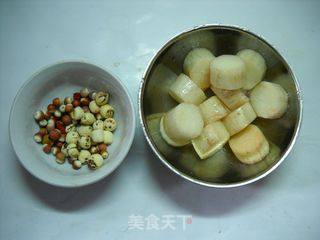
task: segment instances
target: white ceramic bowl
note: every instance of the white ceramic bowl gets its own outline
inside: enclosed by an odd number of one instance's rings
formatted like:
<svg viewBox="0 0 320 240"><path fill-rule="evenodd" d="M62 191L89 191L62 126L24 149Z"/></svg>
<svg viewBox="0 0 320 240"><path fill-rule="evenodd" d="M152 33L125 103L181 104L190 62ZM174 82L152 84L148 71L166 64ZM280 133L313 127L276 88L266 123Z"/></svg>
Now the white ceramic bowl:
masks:
<svg viewBox="0 0 320 240"><path fill-rule="evenodd" d="M128 92L120 80L101 68L88 63L75 61L58 63L45 68L36 73L21 87L14 100L11 110L9 122L9 128L11 143L21 163L31 174L47 183L57 186L68 187L78 187L93 183L103 178L116 169L126 156L131 146L134 137L135 127L135 116L133 104ZM104 90L110 93L110 103L115 109L115 118L117 121L118 127L114 134L114 143L108 147L109 156L102 167L94 171L85 166L78 170L74 170L70 164L66 163L62 165L57 164L52 154L47 155L42 150L42 145L34 142L33 137L37 130L38 126L33 117L33 113L37 110L42 109L50 103L54 97L61 97L72 96L72 93L78 91L83 87L87 87L91 90Z"/></svg>

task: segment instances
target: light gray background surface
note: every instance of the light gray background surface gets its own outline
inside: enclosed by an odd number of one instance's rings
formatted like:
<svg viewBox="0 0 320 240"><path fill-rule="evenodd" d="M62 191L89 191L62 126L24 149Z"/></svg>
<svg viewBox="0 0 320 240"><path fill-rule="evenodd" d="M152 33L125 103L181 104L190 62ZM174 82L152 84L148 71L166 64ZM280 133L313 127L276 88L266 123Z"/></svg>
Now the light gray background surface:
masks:
<svg viewBox="0 0 320 240"><path fill-rule="evenodd" d="M251 239L320 239L320 182L319 107L320 5L319 1L137 1L40 1L0 1L0 128L1 132L0 199L0 239L140 239ZM29 76L41 67L60 60L81 59L102 65L119 76L128 88L137 108L137 93L140 80L148 62L156 51L170 38L181 31L204 23L222 23L242 26L262 35L278 48L291 65L300 82L304 100L304 118L300 136L290 156L276 171L262 181L241 188L222 190L205 188L188 182L171 173L151 152L143 138L142 131L138 122L134 144L125 161L114 174L94 185L77 189L66 189L51 187L30 176L19 164L10 145L8 135L8 116L12 101L18 89ZM148 217L151 213L161 218L164 214L179 215L192 215L192 224L187 225L185 231L176 223L177 230L130 230L127 225L131 214Z"/></svg>

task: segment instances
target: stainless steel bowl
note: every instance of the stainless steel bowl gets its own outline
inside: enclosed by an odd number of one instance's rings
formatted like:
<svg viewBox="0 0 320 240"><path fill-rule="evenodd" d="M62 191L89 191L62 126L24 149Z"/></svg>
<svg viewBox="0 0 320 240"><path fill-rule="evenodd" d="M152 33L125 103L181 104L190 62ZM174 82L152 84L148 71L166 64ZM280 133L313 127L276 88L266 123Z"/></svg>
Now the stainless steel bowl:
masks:
<svg viewBox="0 0 320 240"><path fill-rule="evenodd" d="M154 152L167 167L182 177L195 183L211 187L217 187L222 188L239 186L251 183L264 177L277 168L290 152L297 138L302 118L302 100L298 83L289 65L274 47L261 37L245 29L233 26L219 25L205 25L181 33L170 40L160 49L149 64L142 81L139 94L139 106L140 118L144 133L149 144ZM207 160L200 160L191 145L180 148L173 148L166 144L162 139L159 132L159 120L163 113L178 104L168 96L168 89L177 75L182 72L183 61L187 53L195 47L204 47L210 49L215 56L226 54L234 54L238 51L247 48L254 49L263 55L267 63L267 69L265 80L280 84L289 93L289 107L287 112L281 119L271 120L258 118L253 122L260 127L270 142L271 150L268 156L262 162L252 165L245 165L240 163L232 153L227 143L224 148ZM213 94L208 91L207 95Z"/></svg>

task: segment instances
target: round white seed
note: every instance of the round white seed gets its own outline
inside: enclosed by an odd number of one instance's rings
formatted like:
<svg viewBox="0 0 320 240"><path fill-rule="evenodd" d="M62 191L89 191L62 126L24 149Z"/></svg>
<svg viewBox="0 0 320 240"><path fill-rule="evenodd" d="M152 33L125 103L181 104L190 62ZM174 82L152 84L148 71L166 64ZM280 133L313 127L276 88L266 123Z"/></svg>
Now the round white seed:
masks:
<svg viewBox="0 0 320 240"><path fill-rule="evenodd" d="M89 104L89 108L92 113L99 113L100 112L100 108L95 101L91 101Z"/></svg>
<svg viewBox="0 0 320 240"><path fill-rule="evenodd" d="M102 120L98 120L94 122L93 125L92 124L94 130L98 130L99 129L103 130L104 128L104 122Z"/></svg>
<svg viewBox="0 0 320 240"><path fill-rule="evenodd" d="M77 130L80 136L91 136L91 133L93 129L92 126L80 125L81 126L77 127Z"/></svg>
<svg viewBox="0 0 320 240"><path fill-rule="evenodd" d="M93 130L91 134L91 136L92 140L96 143L100 143L104 141L104 131L100 129L96 129L98 130Z"/></svg>
<svg viewBox="0 0 320 240"><path fill-rule="evenodd" d="M72 118L76 120L80 120L83 116L84 114L84 110L79 106L75 108L73 112L74 117Z"/></svg>
<svg viewBox="0 0 320 240"><path fill-rule="evenodd" d="M103 162L103 157L99 154L92 154L89 160L88 161L88 166L92 169L96 169L102 166Z"/></svg>
<svg viewBox="0 0 320 240"><path fill-rule="evenodd" d="M94 99L97 105L100 106L107 104L107 103L109 99L109 94L105 92L98 92L94 97Z"/></svg>
<svg viewBox="0 0 320 240"><path fill-rule="evenodd" d="M80 92L81 96L82 97L87 97L89 94L89 89L87 88L83 88L83 90L82 88Z"/></svg>
<svg viewBox="0 0 320 240"><path fill-rule="evenodd" d="M81 119L81 124L86 125L91 125L96 121L95 117L92 113L88 112L86 112Z"/></svg>
<svg viewBox="0 0 320 240"><path fill-rule="evenodd" d="M81 150L78 157L78 160L81 161L82 164L84 164L90 159L91 155L90 151L86 150Z"/></svg>
<svg viewBox="0 0 320 240"><path fill-rule="evenodd" d="M46 127L48 122L46 121L48 120L44 119L40 121L39 124L41 127Z"/></svg>
<svg viewBox="0 0 320 240"><path fill-rule="evenodd" d="M66 112L65 111L66 105L62 104L61 106L60 104L59 111L62 113Z"/></svg>
<svg viewBox="0 0 320 240"><path fill-rule="evenodd" d="M104 130L113 131L116 129L117 125L115 119L111 118L107 118L104 122Z"/></svg>
<svg viewBox="0 0 320 240"><path fill-rule="evenodd" d="M103 142L106 144L110 145L113 141L113 133L109 131L103 131L104 137L104 138Z"/></svg>
<svg viewBox="0 0 320 240"><path fill-rule="evenodd" d="M75 145L78 141L80 137L78 133L74 131L70 131L72 132L68 132L66 136L66 142L69 144L74 143Z"/></svg>
<svg viewBox="0 0 320 240"><path fill-rule="evenodd" d="M102 106L101 106L100 110L100 114L101 114L103 118L112 118L114 114L114 109L111 105L107 104Z"/></svg>
<svg viewBox="0 0 320 240"><path fill-rule="evenodd" d="M62 115L60 111L59 110L55 110L54 115L55 117L60 118Z"/></svg>
<svg viewBox="0 0 320 240"><path fill-rule="evenodd" d="M91 146L91 138L88 136L84 136L80 137L80 138L78 142L80 147L80 148L85 149L89 149Z"/></svg>

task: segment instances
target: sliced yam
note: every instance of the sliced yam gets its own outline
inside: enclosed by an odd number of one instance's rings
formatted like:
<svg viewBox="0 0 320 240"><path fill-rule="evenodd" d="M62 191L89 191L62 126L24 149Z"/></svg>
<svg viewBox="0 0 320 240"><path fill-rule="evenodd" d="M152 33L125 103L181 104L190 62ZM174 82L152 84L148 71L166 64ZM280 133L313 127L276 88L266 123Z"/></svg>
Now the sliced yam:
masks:
<svg viewBox="0 0 320 240"><path fill-rule="evenodd" d="M216 121L205 126L200 136L196 138L191 141L194 148L197 153L201 159L205 159L213 155L214 154L223 147L226 142L228 141L230 136L224 125L221 121Z"/></svg>
<svg viewBox="0 0 320 240"><path fill-rule="evenodd" d="M223 119L223 122L231 136L239 132L245 128L257 117L250 103L248 102L233 111Z"/></svg>
<svg viewBox="0 0 320 240"><path fill-rule="evenodd" d="M178 102L181 103L183 102L190 103L198 105L206 99L206 95L204 93L188 76L184 74L180 74L170 88L169 92L170 96Z"/></svg>
<svg viewBox="0 0 320 240"><path fill-rule="evenodd" d="M204 48L195 48L188 53L184 61L183 67L185 74L189 76L191 80L195 83L203 90L209 88L210 84L210 64L215 57L214 56L208 49Z"/></svg>
<svg viewBox="0 0 320 240"><path fill-rule="evenodd" d="M242 88L244 84L244 79L246 70L244 61L238 56L234 55L222 55L217 57L211 62L210 67L210 82L213 87L228 90L234 90Z"/></svg>
<svg viewBox="0 0 320 240"><path fill-rule="evenodd" d="M164 127L164 116L163 116L160 121L160 132L162 137L165 141L166 142L170 145L176 147L180 147L188 144L190 142L188 141L182 142L178 142L172 139L168 136Z"/></svg>
<svg viewBox="0 0 320 240"><path fill-rule="evenodd" d="M252 89L252 88L260 82L261 82L265 73L267 68L265 60L261 54L253 50L249 49L245 49L238 52L237 55L244 61L246 68L245 78L244 82L243 89L248 90Z"/></svg>
<svg viewBox="0 0 320 240"><path fill-rule="evenodd" d="M184 36L177 41L174 45L174 47L170 47L163 56L162 62L166 65L170 67L173 71L179 74L183 65L185 58L190 51L195 48L200 47L205 48L213 52L216 48L215 42L216 38L214 34L210 31L197 31L192 34Z"/></svg>
<svg viewBox="0 0 320 240"><path fill-rule="evenodd" d="M160 132L160 121L162 117L166 113L154 113L156 114L147 115L146 117L146 121L148 133L150 137L154 143L157 149L163 154L167 156L168 155L172 154L173 151L175 151L175 148L167 144L167 143L163 138Z"/></svg>
<svg viewBox="0 0 320 240"><path fill-rule="evenodd" d="M221 102L216 96L213 96L211 97L199 105L199 107L201 111L205 125L219 120L225 117L228 113L229 112L227 108Z"/></svg>
<svg viewBox="0 0 320 240"><path fill-rule="evenodd" d="M258 116L263 118L270 119L276 119L281 117L286 112L288 105L288 94L280 85L269 82L263 81L254 88L250 94L250 101L254 109Z"/></svg>
<svg viewBox="0 0 320 240"><path fill-rule="evenodd" d="M280 148L270 141L268 141L269 143L269 152L263 159L263 160L257 163L250 165L245 164L244 166L242 163L239 169L239 170L241 177L245 178L252 177L266 170L278 160L280 156L281 152Z"/></svg>
<svg viewBox="0 0 320 240"><path fill-rule="evenodd" d="M230 110L234 110L247 102L249 102L249 98L240 90L225 90L217 88L211 87L211 89L216 95Z"/></svg>
<svg viewBox="0 0 320 240"><path fill-rule="evenodd" d="M246 128L242 131L235 135L230 138L229 143L230 147L235 155L242 163L249 164L253 164L258 162L262 160L269 152L269 144L267 140L261 130L255 125L251 124Z"/></svg>
<svg viewBox="0 0 320 240"><path fill-rule="evenodd" d="M182 146L188 144L192 139L197 137L201 134L204 124L200 110L198 106L192 104L186 103L181 103L171 110L165 115L161 121L162 122L160 130L163 137L167 142L168 144L173 145L177 145Z"/></svg>

